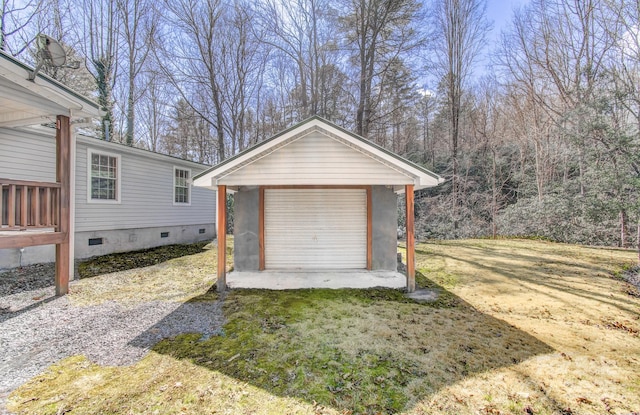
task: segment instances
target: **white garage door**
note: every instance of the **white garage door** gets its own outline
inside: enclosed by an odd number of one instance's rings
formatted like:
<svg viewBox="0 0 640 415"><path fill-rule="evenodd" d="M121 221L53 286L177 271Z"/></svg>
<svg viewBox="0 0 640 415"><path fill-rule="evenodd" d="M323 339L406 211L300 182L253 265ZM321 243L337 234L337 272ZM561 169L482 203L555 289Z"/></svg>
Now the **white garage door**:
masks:
<svg viewBox="0 0 640 415"><path fill-rule="evenodd" d="M265 269L366 269L367 225L366 189L265 189L264 212L265 265Z"/></svg>

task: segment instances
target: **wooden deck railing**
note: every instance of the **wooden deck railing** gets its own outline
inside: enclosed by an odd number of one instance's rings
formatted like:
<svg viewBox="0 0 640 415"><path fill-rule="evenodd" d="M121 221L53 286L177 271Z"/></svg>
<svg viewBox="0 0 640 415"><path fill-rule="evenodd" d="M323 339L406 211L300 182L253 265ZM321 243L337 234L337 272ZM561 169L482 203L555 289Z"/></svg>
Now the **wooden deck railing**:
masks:
<svg viewBox="0 0 640 415"><path fill-rule="evenodd" d="M59 213L60 183L55 183L13 180L0 178L0 230L26 230L44 228L55 228L59 223Z"/></svg>

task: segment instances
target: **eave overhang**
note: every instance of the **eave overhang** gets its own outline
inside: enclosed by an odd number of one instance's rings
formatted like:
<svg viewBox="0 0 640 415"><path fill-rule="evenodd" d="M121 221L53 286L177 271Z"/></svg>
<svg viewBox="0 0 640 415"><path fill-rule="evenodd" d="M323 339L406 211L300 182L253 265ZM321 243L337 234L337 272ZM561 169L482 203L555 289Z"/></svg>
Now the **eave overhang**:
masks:
<svg viewBox="0 0 640 415"><path fill-rule="evenodd" d="M29 75L34 69L0 50L0 83L2 87L0 93L0 127L17 127L49 122L53 120L58 115L64 115L74 119L100 117L102 114L97 103L91 99L83 96L57 81L39 72L33 81L28 80Z"/></svg>

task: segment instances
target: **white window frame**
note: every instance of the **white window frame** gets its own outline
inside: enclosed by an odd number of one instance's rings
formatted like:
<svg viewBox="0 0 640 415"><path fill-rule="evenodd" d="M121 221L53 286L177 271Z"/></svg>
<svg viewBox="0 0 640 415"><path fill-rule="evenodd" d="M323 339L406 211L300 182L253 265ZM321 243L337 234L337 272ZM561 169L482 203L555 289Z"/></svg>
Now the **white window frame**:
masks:
<svg viewBox="0 0 640 415"><path fill-rule="evenodd" d="M121 193L122 171L121 154L113 153L97 149L87 148L87 203L98 204L121 204ZM116 159L116 199L92 199L92 178L91 174L92 160L92 155L102 155L112 157Z"/></svg>
<svg viewBox="0 0 640 415"><path fill-rule="evenodd" d="M173 187L172 196L173 206L190 206L192 198L192 173L191 169L178 166L174 166L173 169L172 183ZM176 202L176 170L180 170L188 172L189 176L187 180L188 198L188 202Z"/></svg>

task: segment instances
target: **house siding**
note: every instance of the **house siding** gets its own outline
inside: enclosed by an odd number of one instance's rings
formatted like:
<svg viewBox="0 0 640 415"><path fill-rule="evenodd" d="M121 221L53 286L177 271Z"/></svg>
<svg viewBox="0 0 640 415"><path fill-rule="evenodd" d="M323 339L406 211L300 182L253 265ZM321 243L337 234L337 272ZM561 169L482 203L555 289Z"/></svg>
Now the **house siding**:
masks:
<svg viewBox="0 0 640 415"><path fill-rule="evenodd" d="M213 239L215 235L215 192L202 188L191 187L190 204L181 205L173 203L173 183L174 167L190 169L192 177L206 168L200 164L78 135L76 141L75 186L75 255L77 259L117 252L122 252L175 243L188 243ZM4 128L0 128L0 178L55 182L55 137L52 133ZM120 203L87 203L87 148L121 156L121 194ZM0 269L12 268L22 265L54 261L55 255L54 245L28 247L22 252L17 249L0 249ZM88 238L103 238L103 245L88 245ZM168 237L160 237L163 232L168 232Z"/></svg>
<svg viewBox="0 0 640 415"><path fill-rule="evenodd" d="M77 232L187 225L195 225L215 222L215 193L207 189L191 187L191 203L183 205L174 204L173 195L173 184L174 166L191 170L192 176L204 170L203 166L177 159L160 160L132 154L113 145L106 145L94 139L78 138L76 161L76 175L75 226ZM120 155L121 169L120 185L121 193L118 203L88 202L87 162L88 150Z"/></svg>
<svg viewBox="0 0 640 415"><path fill-rule="evenodd" d="M16 129L0 128L0 177L8 179L42 181L55 182L55 160L56 142L54 136Z"/></svg>
<svg viewBox="0 0 640 415"><path fill-rule="evenodd" d="M372 184L383 185L413 184L412 178L318 131L314 131L252 163L245 166L219 179L218 184L241 185L254 185L258 182L262 185L364 185Z"/></svg>

